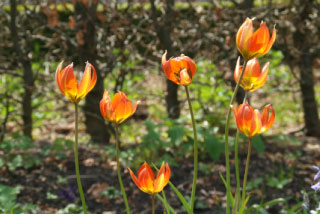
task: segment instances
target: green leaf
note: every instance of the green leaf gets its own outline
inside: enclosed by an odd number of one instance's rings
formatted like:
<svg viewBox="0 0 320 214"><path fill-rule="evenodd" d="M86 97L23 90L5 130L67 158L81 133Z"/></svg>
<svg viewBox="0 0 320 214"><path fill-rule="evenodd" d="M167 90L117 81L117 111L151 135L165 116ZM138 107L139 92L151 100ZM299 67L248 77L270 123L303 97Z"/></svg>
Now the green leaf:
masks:
<svg viewBox="0 0 320 214"><path fill-rule="evenodd" d="M53 200L58 198L58 196L52 193L48 192L47 191L46 198L49 200Z"/></svg>
<svg viewBox="0 0 320 214"><path fill-rule="evenodd" d="M226 190L227 190L227 184L225 179L222 174L223 173L219 173L219 175L225 186ZM232 205L234 205L234 199L232 194L230 190L229 195L231 199Z"/></svg>
<svg viewBox="0 0 320 214"><path fill-rule="evenodd" d="M8 163L9 170L12 171L13 171L17 168L23 166L23 159L21 155L17 155L12 161Z"/></svg>
<svg viewBox="0 0 320 214"><path fill-rule="evenodd" d="M255 150L261 154L264 154L265 150L264 142L261 136L259 135L255 137L252 140L252 145Z"/></svg>
<svg viewBox="0 0 320 214"><path fill-rule="evenodd" d="M214 136L210 135L209 135L204 138L204 143L206 150L208 153L210 157L213 161L218 161L220 157L220 156L224 150L224 144L220 142L220 139Z"/></svg>
<svg viewBox="0 0 320 214"><path fill-rule="evenodd" d="M176 194L180 200L186 210L188 214L193 214L191 210L191 208L186 200L176 187L170 182L172 181L169 181L169 184L170 186ZM156 166L156 165L152 163L152 165L157 171L159 170Z"/></svg>
<svg viewBox="0 0 320 214"><path fill-rule="evenodd" d="M171 126L168 130L167 132L169 137L171 141L175 146L179 146L182 142L184 135L184 130L182 126Z"/></svg>
<svg viewBox="0 0 320 214"><path fill-rule="evenodd" d="M188 203L183 196L175 186L169 181L169 184L170 186L178 197L181 202L186 210L188 214L192 214L191 208L190 207Z"/></svg>
<svg viewBox="0 0 320 214"><path fill-rule="evenodd" d="M172 207L167 203L168 207L169 210L167 210L167 214L171 214L169 213L173 214L177 214L176 213ZM156 196L161 202L165 204L166 200L158 194L156 194ZM170 213L169 211L170 209Z"/></svg>
<svg viewBox="0 0 320 214"><path fill-rule="evenodd" d="M4 164L4 162L2 158L0 158L0 169Z"/></svg>

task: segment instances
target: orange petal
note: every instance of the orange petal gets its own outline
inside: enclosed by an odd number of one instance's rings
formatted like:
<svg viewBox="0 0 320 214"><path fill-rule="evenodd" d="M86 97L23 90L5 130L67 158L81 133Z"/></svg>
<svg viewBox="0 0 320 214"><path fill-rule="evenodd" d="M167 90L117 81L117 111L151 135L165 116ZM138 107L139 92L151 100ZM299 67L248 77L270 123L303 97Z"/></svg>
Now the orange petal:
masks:
<svg viewBox="0 0 320 214"><path fill-rule="evenodd" d="M196 64L195 63L191 58L187 57L186 58L189 70L191 71L191 77L192 79L196 71Z"/></svg>
<svg viewBox="0 0 320 214"><path fill-rule="evenodd" d="M168 163L166 163L166 167L165 180L166 185L169 181L171 174L171 170Z"/></svg>
<svg viewBox="0 0 320 214"><path fill-rule="evenodd" d="M64 91L65 96L70 99L73 103L77 103L81 100L77 100L77 90L78 84L73 72L73 64L71 64L64 68L61 79L61 84L62 88Z"/></svg>
<svg viewBox="0 0 320 214"><path fill-rule="evenodd" d="M261 118L262 127L260 131L260 133L262 133L266 131L272 126L275 119L275 114L274 110L271 105L266 105L263 110ZM271 117L269 114L271 110Z"/></svg>
<svg viewBox="0 0 320 214"><path fill-rule="evenodd" d="M162 56L162 61L161 59L162 66L166 63L167 63L166 57L167 55L167 50L165 50L165 52Z"/></svg>
<svg viewBox="0 0 320 214"><path fill-rule="evenodd" d="M182 69L180 72L180 84L185 86L189 85L192 81L192 78L189 73L187 69Z"/></svg>
<svg viewBox="0 0 320 214"><path fill-rule="evenodd" d="M154 192L157 193L163 190L164 187L168 184L171 172L170 168L167 162L166 164L163 163L159 171L156 179L154 183Z"/></svg>
<svg viewBox="0 0 320 214"><path fill-rule="evenodd" d="M261 116L259 111L258 110L254 110L253 116L252 118L252 122L250 127L249 136L247 134L247 137L251 138L258 134L259 134L262 125L261 124Z"/></svg>
<svg viewBox="0 0 320 214"><path fill-rule="evenodd" d="M234 113L236 123L239 130L240 132L240 118L238 118L238 110L239 108L242 104L240 104L240 106L239 105L238 109L234 106L232 105L231 107Z"/></svg>
<svg viewBox="0 0 320 214"><path fill-rule="evenodd" d="M145 162L141 167L139 170L138 174L138 178L141 189L143 191L149 194L153 194L154 192L154 176L153 172L147 163Z"/></svg>
<svg viewBox="0 0 320 214"><path fill-rule="evenodd" d="M166 50L162 57L162 68L167 78L177 84L179 84L177 80L177 75L174 74L171 67L171 62L170 64L171 59L167 60L169 61L166 60L167 52Z"/></svg>
<svg viewBox="0 0 320 214"><path fill-rule="evenodd" d="M236 66L234 72L234 80L237 84L239 78L241 74L242 69L240 65L240 55L237 60Z"/></svg>
<svg viewBox="0 0 320 214"><path fill-rule="evenodd" d="M254 84L254 88L249 91L253 91L257 89L262 87L265 83L267 80L269 68L269 62L264 65L259 78L258 78Z"/></svg>
<svg viewBox="0 0 320 214"><path fill-rule="evenodd" d="M89 91L90 91L91 77L92 76L91 65L90 67L88 62L85 68L85 69L85 70L80 83L78 87L78 99L81 99L86 96Z"/></svg>
<svg viewBox="0 0 320 214"><path fill-rule="evenodd" d="M276 31L275 26L274 26L271 39L269 40L268 44L265 49L261 54L260 56L264 55L264 54L268 53L275 41L276 37Z"/></svg>
<svg viewBox="0 0 320 214"><path fill-rule="evenodd" d="M60 63L57 68L56 71L56 81L59 88L62 93L64 94L64 91L61 85L61 76L62 76L61 72L62 74L61 70L63 62L60 62Z"/></svg>
<svg viewBox="0 0 320 214"><path fill-rule="evenodd" d="M248 40L252 35L253 31L252 20L254 19L246 18L245 22L242 24L237 33L236 37L236 41L237 47L241 54L243 55L243 54L246 44Z"/></svg>
<svg viewBox="0 0 320 214"><path fill-rule="evenodd" d="M132 109L132 112L130 116L132 116L136 111L137 106L142 102L138 101L137 101L134 105Z"/></svg>
<svg viewBox="0 0 320 214"><path fill-rule="evenodd" d="M139 188L140 188L140 184L137 178L130 168L128 168L132 179L137 186Z"/></svg>
<svg viewBox="0 0 320 214"><path fill-rule="evenodd" d="M252 36L248 42L248 49L249 55L253 57L260 53L264 53L263 52L266 48L268 45L270 38L270 34L265 22L261 22L261 24L259 28Z"/></svg>
<svg viewBox="0 0 320 214"><path fill-rule="evenodd" d="M255 58L250 60L249 60L246 67L245 72L242 79L241 84L241 85L244 89L245 90L250 91L253 89L256 82L260 76L260 74L261 74L259 61Z"/></svg>
<svg viewBox="0 0 320 214"><path fill-rule="evenodd" d="M124 93L120 91L120 92L116 93L120 96L117 97L118 103L114 110L116 117L117 123L119 124L125 120L130 116L131 116L132 110L132 106L131 102Z"/></svg>
<svg viewBox="0 0 320 214"><path fill-rule="evenodd" d="M107 120L111 122L113 122L112 113L112 106L110 98L107 91L105 91L103 95L103 97L100 102L100 111L103 117Z"/></svg>

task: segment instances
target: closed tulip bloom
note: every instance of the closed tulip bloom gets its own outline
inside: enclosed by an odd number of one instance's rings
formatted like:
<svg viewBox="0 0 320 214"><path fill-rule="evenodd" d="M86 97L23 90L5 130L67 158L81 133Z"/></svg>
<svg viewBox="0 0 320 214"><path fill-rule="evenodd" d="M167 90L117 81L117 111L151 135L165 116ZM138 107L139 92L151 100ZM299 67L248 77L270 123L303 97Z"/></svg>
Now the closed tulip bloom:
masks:
<svg viewBox="0 0 320 214"><path fill-rule="evenodd" d="M162 59L162 67L167 78L173 82L179 85L183 85L185 86L189 85L192 81L192 79L196 71L196 66L193 60L187 56L184 56L183 54L179 57L171 58L167 61L166 59L167 51L163 54Z"/></svg>
<svg viewBox="0 0 320 214"><path fill-rule="evenodd" d="M252 138L258 134L260 134L268 130L272 125L274 121L275 117L275 113L271 105L270 104L265 106L261 115L258 110L253 109L247 102L245 104L241 104L237 108L233 106L233 109L236 121L237 126L240 132L241 132L249 138Z"/></svg>
<svg viewBox="0 0 320 214"><path fill-rule="evenodd" d="M255 57L254 59L247 61L247 65L242 78L241 81L240 85L244 90L249 91L253 91L263 86L266 82L269 69L269 63L266 63L261 70L259 62ZM235 82L238 82L238 80L241 74L242 70L242 66L240 66L240 58L239 56L237 63L236 68L234 72L234 78Z"/></svg>
<svg viewBox="0 0 320 214"><path fill-rule="evenodd" d="M133 107L131 102L124 93L120 91L114 95L112 102L107 91L105 91L103 95L103 97L100 102L100 110L103 117L107 120L118 125L134 114L136 110L137 106L140 102L140 101L136 102L134 106Z"/></svg>
<svg viewBox="0 0 320 214"><path fill-rule="evenodd" d="M258 57L263 55L267 53L271 48L275 41L276 37L276 31L274 26L271 38L270 37L269 29L267 28L266 23L262 21L258 30L253 33L253 29L252 20L254 19L247 18L243 24L242 24L237 33L236 37L236 41L237 47L242 56L243 56L245 60L249 60L255 57Z"/></svg>
<svg viewBox="0 0 320 214"><path fill-rule="evenodd" d="M79 85L78 82L73 72L73 63L62 69L62 61L58 66L56 70L56 78L57 84L61 92L72 102L76 104L80 102L80 100L84 98L93 88L96 84L97 78L96 72L93 66L88 62L86 64L85 70L80 83Z"/></svg>
<svg viewBox="0 0 320 214"><path fill-rule="evenodd" d="M140 190L151 195L153 195L157 193L162 191L164 187L168 184L170 178L171 172L170 168L168 164L169 163L162 163L160 170L159 170L156 179L152 170L149 165L145 162L140 168L137 175L139 177L136 177L134 173L129 169L130 174L134 182Z"/></svg>

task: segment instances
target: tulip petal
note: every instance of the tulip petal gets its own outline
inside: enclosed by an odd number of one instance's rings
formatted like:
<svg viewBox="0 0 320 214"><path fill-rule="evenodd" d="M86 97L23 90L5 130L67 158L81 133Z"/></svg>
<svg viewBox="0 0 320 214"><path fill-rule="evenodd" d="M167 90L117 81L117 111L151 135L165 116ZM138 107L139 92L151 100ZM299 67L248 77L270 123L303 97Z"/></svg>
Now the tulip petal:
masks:
<svg viewBox="0 0 320 214"><path fill-rule="evenodd" d="M266 105L263 110L261 118L262 127L260 131L260 133L262 133L266 131L272 126L275 119L275 114L274 110L271 105ZM271 117L269 114L271 110Z"/></svg>
<svg viewBox="0 0 320 214"><path fill-rule="evenodd" d="M185 86L190 84L192 81L192 79L187 69L182 69L180 72L180 84Z"/></svg>
<svg viewBox="0 0 320 214"><path fill-rule="evenodd" d="M132 108L132 112L130 116L132 116L136 111L137 106L142 102L138 101L137 101Z"/></svg>
<svg viewBox="0 0 320 214"><path fill-rule="evenodd" d="M74 103L77 103L81 100L77 100L77 89L78 85L77 80L74 75L73 70L73 64L69 64L64 70L62 74L61 81L61 85L63 90L64 88L64 95L68 98Z"/></svg>
<svg viewBox="0 0 320 214"><path fill-rule="evenodd" d="M269 68L269 62L264 65L259 78L258 78L254 84L254 87L249 91L253 91L257 89L262 87L265 83L267 80Z"/></svg>
<svg viewBox="0 0 320 214"><path fill-rule="evenodd" d="M234 72L234 80L237 84L239 77L240 79L240 77L242 70L241 66L240 65L240 55L237 60L236 66Z"/></svg>
<svg viewBox="0 0 320 214"><path fill-rule="evenodd" d="M115 96L112 103L116 102L117 101L116 107L114 107L114 111L116 116L116 120L118 124L119 124L125 120L130 116L131 116L132 110L132 106L131 102L124 93L120 91Z"/></svg>
<svg viewBox="0 0 320 214"><path fill-rule="evenodd" d="M149 194L153 194L154 190L153 188L154 176L153 172L147 163L145 162L141 167L139 170L138 175L138 179L140 184L141 190Z"/></svg>
<svg viewBox="0 0 320 214"><path fill-rule="evenodd" d="M251 121L252 121L247 137L251 138L258 134L259 134L262 125L261 124L261 116L259 111L258 110L254 110L253 116Z"/></svg>
<svg viewBox="0 0 320 214"><path fill-rule="evenodd" d="M131 177L136 185L137 185L137 186L140 190L140 184L137 178L130 168L128 168L129 170L129 174L130 172Z"/></svg>
<svg viewBox="0 0 320 214"><path fill-rule="evenodd" d="M61 71L62 66L63 62L60 62L60 63L57 68L56 71L56 81L60 91L61 91L63 95L64 93L64 91L61 84L61 79L62 73L64 70L64 69Z"/></svg>
<svg viewBox="0 0 320 214"><path fill-rule="evenodd" d="M252 36L248 42L248 51L252 54L250 55L255 56L257 52L259 55L260 53L262 54L266 48L270 40L270 35L269 30L266 25L265 22L261 22L261 24L259 28Z"/></svg>
<svg viewBox="0 0 320 214"><path fill-rule="evenodd" d="M156 193L162 191L163 187L164 187L165 177L165 166L163 162L160 169L158 172L157 177L154 182L154 192Z"/></svg>
<svg viewBox="0 0 320 214"><path fill-rule="evenodd" d="M86 96L86 95L89 91L89 89L91 81L91 76L92 74L90 65L89 67L87 62L87 64L85 70L80 83L78 87L78 99L81 99Z"/></svg>
<svg viewBox="0 0 320 214"><path fill-rule="evenodd" d="M236 43L238 48L242 55L243 55L243 51L245 46L247 46L246 44L248 40L252 35L253 32L252 19L248 18L246 18L245 22L242 24L237 33L236 38Z"/></svg>
<svg viewBox="0 0 320 214"><path fill-rule="evenodd" d="M276 37L276 31L275 26L274 26L271 38L269 42L268 43L268 44L265 49L261 55L263 55L267 53L268 53L275 41Z"/></svg>

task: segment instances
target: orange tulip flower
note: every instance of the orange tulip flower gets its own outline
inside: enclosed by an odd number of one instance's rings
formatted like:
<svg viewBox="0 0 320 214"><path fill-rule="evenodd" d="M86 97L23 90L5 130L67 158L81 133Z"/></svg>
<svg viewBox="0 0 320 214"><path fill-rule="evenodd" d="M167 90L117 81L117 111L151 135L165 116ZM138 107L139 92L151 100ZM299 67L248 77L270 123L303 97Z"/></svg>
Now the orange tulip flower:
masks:
<svg viewBox="0 0 320 214"><path fill-rule="evenodd" d="M103 95L103 97L100 102L100 110L103 117L107 120L118 125L134 114L136 110L137 106L140 102L141 101L137 101L133 107L131 102L124 93L120 91L114 95L113 100L111 101L107 91L105 91Z"/></svg>
<svg viewBox="0 0 320 214"><path fill-rule="evenodd" d="M168 184L171 173L170 167L169 167L168 163L162 163L160 170L159 170L156 178L155 180L154 174L152 170L149 165L145 162L140 168L138 172L138 179L133 172L129 169L130 174L134 182L140 190L146 193L153 195L157 193L162 191L164 187Z"/></svg>
<svg viewBox="0 0 320 214"><path fill-rule="evenodd" d="M240 84L243 89L247 91L253 91L263 86L266 82L269 69L269 63L266 63L261 70L259 62L256 58L253 59L248 61ZM241 74L242 70L242 66L240 66L240 58L239 56L237 63L236 68L234 72L234 78L235 82L238 82L238 80Z"/></svg>
<svg viewBox="0 0 320 214"><path fill-rule="evenodd" d="M61 70L63 61L58 66L56 72L56 78L57 84L60 90L69 100L75 104L79 103L81 99L82 99L92 90L96 83L97 79L96 71L95 70L93 66L88 62L86 64L85 70L80 83L79 85L73 71L73 63L72 63L63 69Z"/></svg>
<svg viewBox="0 0 320 214"><path fill-rule="evenodd" d="M245 60L249 60L255 57L257 57L261 56L265 54L270 50L272 46L275 41L276 35L276 31L274 26L271 38L270 37L269 29L267 28L266 23L262 21L258 30L253 33L253 29L252 20L254 19L247 18L243 24L242 24L237 33L236 37L236 41L237 47L242 56L243 56Z"/></svg>
<svg viewBox="0 0 320 214"><path fill-rule="evenodd" d="M190 84L194 75L196 71L196 66L193 60L187 56L184 56L183 53L180 57L170 58L167 62L166 58L167 52L166 50L162 57L162 67L168 79L177 84L186 86Z"/></svg>
<svg viewBox="0 0 320 214"><path fill-rule="evenodd" d="M252 138L258 134L262 133L269 129L272 125L274 121L275 117L275 113L271 105L270 104L265 106L261 115L259 111L254 109L247 102L244 104L242 104L236 109L233 105L233 109L236 121L237 126L240 132L241 132L249 138ZM271 110L271 114L270 116L270 112Z"/></svg>

